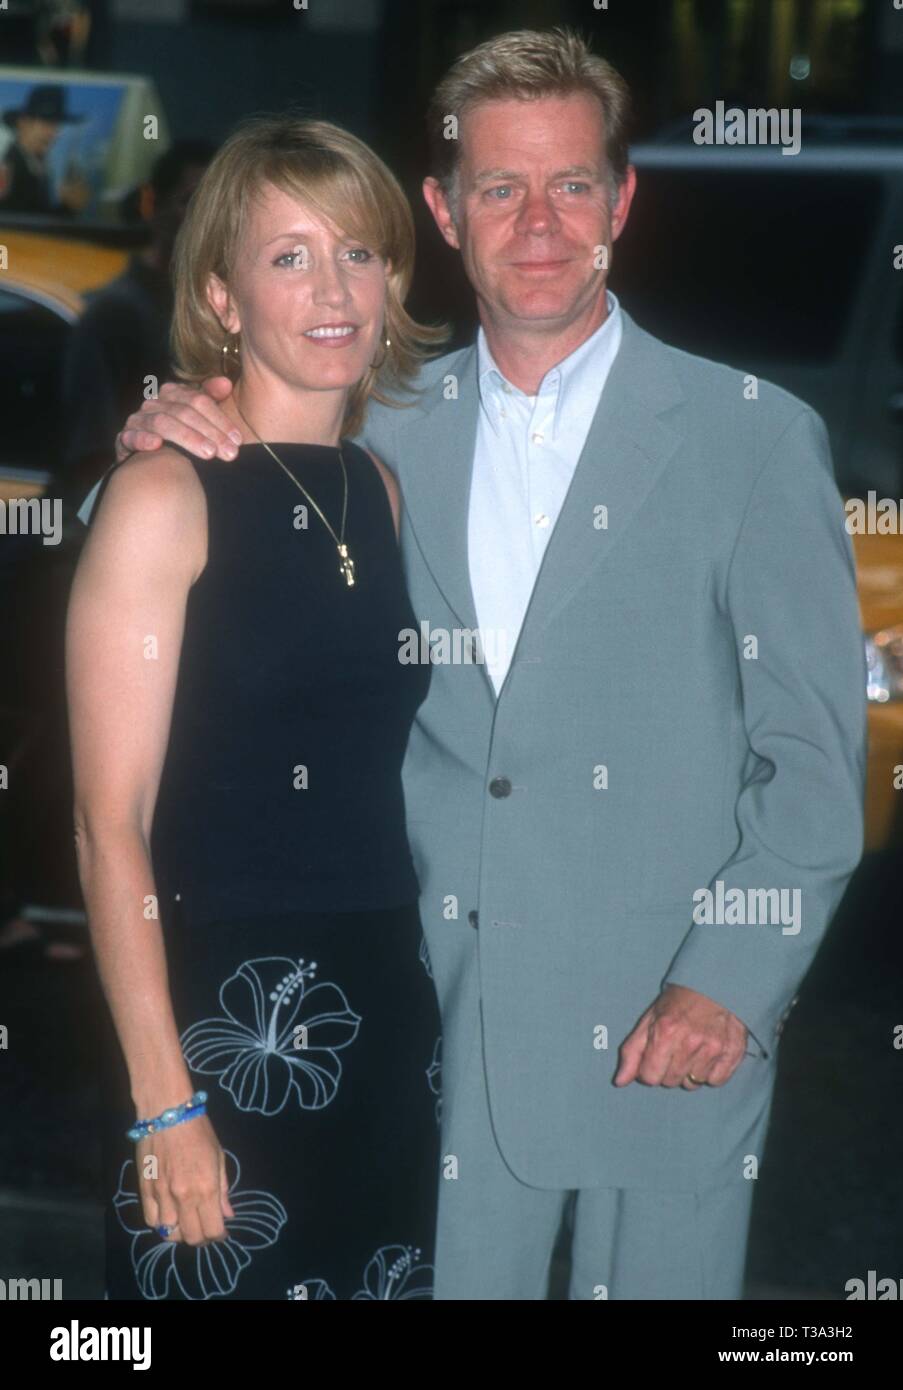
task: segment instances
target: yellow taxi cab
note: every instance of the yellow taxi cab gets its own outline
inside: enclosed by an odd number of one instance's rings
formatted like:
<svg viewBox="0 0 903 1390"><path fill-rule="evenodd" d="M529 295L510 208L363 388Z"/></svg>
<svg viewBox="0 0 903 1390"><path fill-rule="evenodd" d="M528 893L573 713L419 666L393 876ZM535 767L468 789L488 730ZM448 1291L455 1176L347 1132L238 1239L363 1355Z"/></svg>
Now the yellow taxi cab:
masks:
<svg viewBox="0 0 903 1390"><path fill-rule="evenodd" d="M899 534L871 534L867 532L852 535L856 563L861 622L866 639L869 746L866 806L866 850L874 850L903 842L903 649L903 537Z"/></svg>
<svg viewBox="0 0 903 1390"><path fill-rule="evenodd" d="M48 484L53 472L51 432L44 426L58 419L61 369L67 331L84 310L86 293L104 286L124 269L129 252L63 236L4 227L0 221L0 246L5 248L7 269L0 271L0 359L4 364L0 382L0 411L5 422L4 439L0 446L0 500L38 496Z"/></svg>

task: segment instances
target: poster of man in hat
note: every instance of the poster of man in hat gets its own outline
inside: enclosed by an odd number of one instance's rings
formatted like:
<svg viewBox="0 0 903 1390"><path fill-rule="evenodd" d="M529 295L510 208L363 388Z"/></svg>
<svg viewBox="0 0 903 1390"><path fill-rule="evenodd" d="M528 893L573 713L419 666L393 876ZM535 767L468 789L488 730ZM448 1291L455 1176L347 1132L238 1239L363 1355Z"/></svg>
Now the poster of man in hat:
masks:
<svg viewBox="0 0 903 1390"><path fill-rule="evenodd" d="M80 122L85 118L67 109L65 89L61 85L47 84L32 87L20 105L3 110L3 123L13 131L13 137L0 160L0 209L11 212L71 216L83 211L91 196L91 188L85 179L69 170L54 193L48 162L48 154L62 127Z"/></svg>

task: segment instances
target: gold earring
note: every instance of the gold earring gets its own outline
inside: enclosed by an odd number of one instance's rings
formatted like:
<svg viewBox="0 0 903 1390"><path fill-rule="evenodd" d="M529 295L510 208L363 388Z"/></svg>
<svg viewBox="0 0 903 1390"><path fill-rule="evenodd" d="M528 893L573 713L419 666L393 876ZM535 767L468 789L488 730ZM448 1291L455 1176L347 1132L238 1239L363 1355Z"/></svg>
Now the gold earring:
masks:
<svg viewBox="0 0 903 1390"><path fill-rule="evenodd" d="M222 346L222 374L231 377L233 370L237 373L240 366L240 334L228 335ZM233 341L229 342L231 337Z"/></svg>
<svg viewBox="0 0 903 1390"><path fill-rule="evenodd" d="M374 360L371 364L371 369L376 371L380 370L387 360L389 350L391 346L391 340L386 333L384 340L384 349L381 357L378 362Z"/></svg>

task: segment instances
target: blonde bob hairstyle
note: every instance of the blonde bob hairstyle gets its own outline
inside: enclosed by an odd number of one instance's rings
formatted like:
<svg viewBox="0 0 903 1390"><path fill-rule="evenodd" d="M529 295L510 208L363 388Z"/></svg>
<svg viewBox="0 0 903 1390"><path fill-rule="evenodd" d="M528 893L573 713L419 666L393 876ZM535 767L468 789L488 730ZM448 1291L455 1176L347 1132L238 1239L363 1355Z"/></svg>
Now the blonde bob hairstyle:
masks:
<svg viewBox="0 0 903 1390"><path fill-rule="evenodd" d="M207 286L212 272L228 286L240 251L250 206L267 184L301 200L315 212L388 262L384 333L391 343L349 392L341 434L351 437L359 432L369 397L390 405L403 404L386 393L386 385L408 388L421 365L448 337L447 327L418 325L402 307L413 273L415 236L412 212L403 190L388 168L365 143L337 125L293 112L255 115L242 122L218 151L195 189L176 239L173 256L174 307L171 344L177 377L195 383L216 375L240 375L240 367L222 350L229 337L207 299Z"/></svg>

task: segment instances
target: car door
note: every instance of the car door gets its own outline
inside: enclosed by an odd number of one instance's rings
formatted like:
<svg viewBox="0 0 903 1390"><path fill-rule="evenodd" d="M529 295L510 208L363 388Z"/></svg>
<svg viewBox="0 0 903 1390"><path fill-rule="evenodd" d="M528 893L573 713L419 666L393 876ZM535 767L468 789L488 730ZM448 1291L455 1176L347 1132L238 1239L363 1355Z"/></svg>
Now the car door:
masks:
<svg viewBox="0 0 903 1390"><path fill-rule="evenodd" d="M4 423L0 436L0 499L38 496L48 484L58 462L62 364L68 333L76 316L70 307L6 278L0 290L0 418Z"/></svg>

